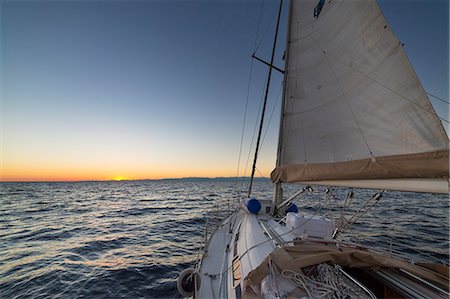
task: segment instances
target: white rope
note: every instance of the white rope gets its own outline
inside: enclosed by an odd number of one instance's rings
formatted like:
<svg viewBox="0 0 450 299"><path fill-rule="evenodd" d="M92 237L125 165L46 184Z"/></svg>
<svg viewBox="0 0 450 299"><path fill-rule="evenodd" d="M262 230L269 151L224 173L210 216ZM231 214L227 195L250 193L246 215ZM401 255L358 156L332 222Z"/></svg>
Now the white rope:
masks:
<svg viewBox="0 0 450 299"><path fill-rule="evenodd" d="M307 267L297 272L289 270L283 270L281 274L284 278L289 279L292 283L306 292L310 298L335 298L339 299L350 298L359 298L362 294L357 290L356 290L348 283L346 283L345 279L340 273L340 265L331 266L324 263L316 266Z"/></svg>

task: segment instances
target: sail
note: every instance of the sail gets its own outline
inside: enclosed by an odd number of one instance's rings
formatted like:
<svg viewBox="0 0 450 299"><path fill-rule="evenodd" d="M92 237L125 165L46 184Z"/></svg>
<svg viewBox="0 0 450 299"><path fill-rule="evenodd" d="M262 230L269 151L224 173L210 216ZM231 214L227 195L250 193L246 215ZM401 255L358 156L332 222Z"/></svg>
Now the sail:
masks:
<svg viewBox="0 0 450 299"><path fill-rule="evenodd" d="M341 181L344 185L351 186L358 180L379 180L378 188L399 189L383 183L391 179L440 179L447 192L449 167L448 152L448 137L405 54L401 44L392 31L374 0L357 1L341 0L293 0L291 4L284 93L277 164L271 176L274 182L302 182Z"/></svg>

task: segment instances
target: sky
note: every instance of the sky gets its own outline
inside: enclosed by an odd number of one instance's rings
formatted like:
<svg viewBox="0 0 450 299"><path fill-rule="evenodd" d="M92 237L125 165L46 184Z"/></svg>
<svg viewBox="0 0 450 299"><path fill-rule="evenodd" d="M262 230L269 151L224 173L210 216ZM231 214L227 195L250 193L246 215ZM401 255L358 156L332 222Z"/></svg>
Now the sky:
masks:
<svg viewBox="0 0 450 299"><path fill-rule="evenodd" d="M207 177L249 175L253 154L251 144L267 74L267 67L250 58L255 49L258 57L269 61L277 2L272 0L194 1L61 1L2 1L0 6L1 26L0 38L1 138L0 181L55 181L130 179L151 179L185 177ZM404 48L426 91L447 100L449 91L448 60L449 25L448 20L449 6L446 0L409 1L405 0L378 0L380 7L397 36L405 44ZM275 72L268 106L265 132L256 176L268 176L274 167L279 117L281 75ZM283 68L282 55L285 43L286 25L282 23L275 64ZM432 103L439 115L448 120L448 105L432 98ZM241 148L241 132L245 140ZM246 125L243 132L244 117Z"/></svg>

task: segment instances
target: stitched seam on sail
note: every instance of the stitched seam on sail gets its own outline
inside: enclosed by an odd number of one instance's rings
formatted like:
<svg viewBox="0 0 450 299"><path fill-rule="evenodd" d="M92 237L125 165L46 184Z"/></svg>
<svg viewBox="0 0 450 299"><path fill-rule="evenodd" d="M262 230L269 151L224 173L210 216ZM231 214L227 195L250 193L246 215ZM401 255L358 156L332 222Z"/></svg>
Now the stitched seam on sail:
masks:
<svg viewBox="0 0 450 299"><path fill-rule="evenodd" d="M392 89L386 86L380 82L366 74L365 74L357 69L336 57L332 55L329 56L337 61L347 66L356 72L360 74L366 78L374 82L389 91L413 104L425 111L430 113L435 116L441 120L447 122L445 123L450 123L449 121L441 117L434 112L435 111L428 110L424 107L410 99L404 96Z"/></svg>
<svg viewBox="0 0 450 299"><path fill-rule="evenodd" d="M341 83L336 75L336 74L329 59L328 60L328 55L326 51L324 50L320 44L321 43L317 43L322 51L323 51L324 55L332 73L338 85L341 92L350 111L357 127L360 132L361 136L363 139L365 143L371 157L374 157L373 153L366 139L357 119L351 106L348 99L346 94L343 89Z"/></svg>

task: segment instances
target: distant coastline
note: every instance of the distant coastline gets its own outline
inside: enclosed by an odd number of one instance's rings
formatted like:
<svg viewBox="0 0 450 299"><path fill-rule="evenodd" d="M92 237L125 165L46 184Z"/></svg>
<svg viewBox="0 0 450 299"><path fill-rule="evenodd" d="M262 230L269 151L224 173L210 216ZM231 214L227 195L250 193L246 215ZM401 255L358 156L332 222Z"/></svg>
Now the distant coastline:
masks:
<svg viewBox="0 0 450 299"><path fill-rule="evenodd" d="M167 178L156 180L149 180L152 181L233 181L250 180L250 177L216 177L212 178L204 177L186 177L184 178ZM259 178L254 178L254 180L270 180L270 178L266 177L257 177Z"/></svg>
<svg viewBox="0 0 450 299"><path fill-rule="evenodd" d="M70 180L66 181L44 181L46 180L38 181L0 181L0 183L72 183L95 182L113 182L117 183L122 182L135 182L152 181L165 182L163 181L171 182L175 181L192 182L202 182L206 181L219 182L224 182L231 181L229 182L242 181L249 181L251 177L212 177L214 178L206 177L185 177L181 178L173 178L151 179L139 179L107 180L80 180L74 181ZM270 181L270 178L266 177L258 177L253 180L260 181Z"/></svg>

